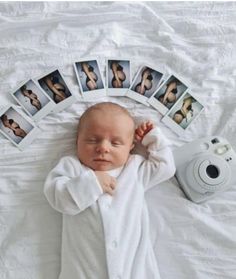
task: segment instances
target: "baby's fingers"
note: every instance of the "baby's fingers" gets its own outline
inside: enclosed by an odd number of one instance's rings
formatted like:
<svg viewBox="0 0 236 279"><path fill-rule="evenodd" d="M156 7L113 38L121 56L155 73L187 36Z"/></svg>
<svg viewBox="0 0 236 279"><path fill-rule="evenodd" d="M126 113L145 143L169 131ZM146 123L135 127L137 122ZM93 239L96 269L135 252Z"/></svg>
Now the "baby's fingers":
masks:
<svg viewBox="0 0 236 279"><path fill-rule="evenodd" d="M116 184L116 179L114 177L110 177L110 181L109 182L106 186L105 188L105 192L112 196L113 195L114 195Z"/></svg>
<svg viewBox="0 0 236 279"><path fill-rule="evenodd" d="M141 125L141 129L144 131L145 131L147 127L147 123L145 122L144 121Z"/></svg>
<svg viewBox="0 0 236 279"><path fill-rule="evenodd" d="M105 194L106 193L112 196L114 195L114 191L111 187L107 187L105 190Z"/></svg>
<svg viewBox="0 0 236 279"><path fill-rule="evenodd" d="M115 189L116 185L116 179L112 177L111 178L110 185L109 185L111 189Z"/></svg>
<svg viewBox="0 0 236 279"><path fill-rule="evenodd" d="M146 128L145 132L147 133L151 130L153 129L154 125L151 121L147 121L149 122L146 122Z"/></svg>
<svg viewBox="0 0 236 279"><path fill-rule="evenodd" d="M141 127L142 131L142 135L144 135L148 133L149 131L153 129L153 123L151 121L147 121L147 122L142 123L140 127Z"/></svg>
<svg viewBox="0 0 236 279"><path fill-rule="evenodd" d="M138 127L135 131L135 133L139 135L140 136L142 136L144 131L143 131L142 127Z"/></svg>
<svg viewBox="0 0 236 279"><path fill-rule="evenodd" d="M135 136L135 140L137 141L141 141L142 137L137 134Z"/></svg>
<svg viewBox="0 0 236 279"><path fill-rule="evenodd" d="M141 141L143 137L144 133L141 128L137 128L135 131L135 140L137 141Z"/></svg>

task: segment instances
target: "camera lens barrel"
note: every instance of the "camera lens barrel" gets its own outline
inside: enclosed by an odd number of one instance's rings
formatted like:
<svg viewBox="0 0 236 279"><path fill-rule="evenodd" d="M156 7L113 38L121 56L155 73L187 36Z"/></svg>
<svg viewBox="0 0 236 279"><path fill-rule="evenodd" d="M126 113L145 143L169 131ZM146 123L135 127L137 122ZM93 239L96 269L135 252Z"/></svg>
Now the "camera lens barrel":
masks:
<svg viewBox="0 0 236 279"><path fill-rule="evenodd" d="M206 172L209 177L213 179L217 178L219 175L219 169L214 165L208 165L206 169Z"/></svg>

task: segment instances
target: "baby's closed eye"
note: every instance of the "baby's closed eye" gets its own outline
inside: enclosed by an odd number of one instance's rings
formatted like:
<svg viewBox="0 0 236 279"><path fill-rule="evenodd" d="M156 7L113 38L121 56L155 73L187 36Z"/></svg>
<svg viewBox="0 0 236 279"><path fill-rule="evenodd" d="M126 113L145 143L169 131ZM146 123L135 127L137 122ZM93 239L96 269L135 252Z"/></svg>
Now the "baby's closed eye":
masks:
<svg viewBox="0 0 236 279"><path fill-rule="evenodd" d="M113 141L110 143L114 146L120 146L124 144L120 141Z"/></svg>
<svg viewBox="0 0 236 279"><path fill-rule="evenodd" d="M98 141L98 139L94 138L90 138L86 139L86 142L89 143L94 144L92 143L97 143Z"/></svg>

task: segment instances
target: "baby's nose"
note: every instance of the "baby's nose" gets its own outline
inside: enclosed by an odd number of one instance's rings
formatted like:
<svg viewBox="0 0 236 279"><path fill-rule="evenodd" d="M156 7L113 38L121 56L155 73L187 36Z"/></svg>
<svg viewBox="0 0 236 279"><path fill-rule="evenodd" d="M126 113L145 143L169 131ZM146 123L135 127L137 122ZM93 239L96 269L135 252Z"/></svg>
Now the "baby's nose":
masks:
<svg viewBox="0 0 236 279"><path fill-rule="evenodd" d="M97 145L96 150L97 152L102 153L106 153L110 151L110 145L108 141L102 141L98 144L100 145Z"/></svg>

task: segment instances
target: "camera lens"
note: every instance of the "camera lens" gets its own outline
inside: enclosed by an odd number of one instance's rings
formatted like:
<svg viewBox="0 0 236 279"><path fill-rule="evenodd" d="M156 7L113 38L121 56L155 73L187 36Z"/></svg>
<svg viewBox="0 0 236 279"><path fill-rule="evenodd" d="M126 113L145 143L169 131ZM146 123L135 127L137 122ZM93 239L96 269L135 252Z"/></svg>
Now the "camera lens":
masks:
<svg viewBox="0 0 236 279"><path fill-rule="evenodd" d="M206 170L207 174L209 177L214 179L218 177L219 175L219 171L217 167L213 165L208 165L210 166L207 166Z"/></svg>

